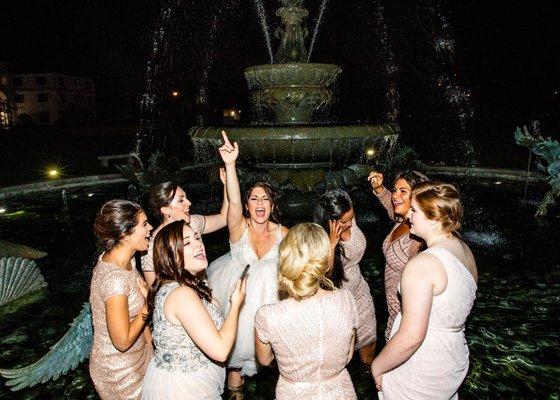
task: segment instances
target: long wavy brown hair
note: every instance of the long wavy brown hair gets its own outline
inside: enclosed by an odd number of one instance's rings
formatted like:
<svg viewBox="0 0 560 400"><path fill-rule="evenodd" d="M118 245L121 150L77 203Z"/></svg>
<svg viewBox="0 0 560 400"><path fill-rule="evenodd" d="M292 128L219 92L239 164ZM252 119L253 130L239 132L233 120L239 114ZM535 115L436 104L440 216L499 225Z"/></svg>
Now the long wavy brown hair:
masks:
<svg viewBox="0 0 560 400"><path fill-rule="evenodd" d="M200 298L210 302L212 299L211 291L203 280L192 274L188 270L184 268L184 244L183 229L186 224L184 221L180 220L171 223L162 228L157 234L154 241L153 256L153 261L156 278L149 290L147 301L148 303L148 313L150 317L153 313L155 302L155 297L162 284L175 281L184 286L188 286L194 290Z"/></svg>

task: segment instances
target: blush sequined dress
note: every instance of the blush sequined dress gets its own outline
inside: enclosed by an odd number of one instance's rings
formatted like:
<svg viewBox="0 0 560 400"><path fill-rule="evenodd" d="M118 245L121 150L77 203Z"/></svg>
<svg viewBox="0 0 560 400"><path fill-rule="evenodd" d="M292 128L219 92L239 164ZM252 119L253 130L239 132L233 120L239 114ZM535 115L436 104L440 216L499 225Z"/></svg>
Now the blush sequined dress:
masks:
<svg viewBox="0 0 560 400"><path fill-rule="evenodd" d="M382 249L386 260L384 277L386 298L389 316L385 333L385 339L388 340L395 319L397 315L401 310L401 303L399 298L397 289L406 263L419 252L423 244L423 242L414 236L407 233L391 241L394 232L400 224L394 212L391 199L391 192L386 189L379 195L374 192L392 220L396 222L394 226L383 242Z"/></svg>
<svg viewBox="0 0 560 400"><path fill-rule="evenodd" d="M328 294L299 301L288 299L261 307L255 317L255 329L261 342L270 344L277 360L280 375L276 388L276 400L294 400L298 399L315 400L348 400L357 398L350 376L346 368L351 347L351 341L358 318L357 308L353 297L349 291L342 289L337 289Z"/></svg>
<svg viewBox="0 0 560 400"><path fill-rule="evenodd" d="M349 290L355 299L358 311L358 321L356 335L355 350L359 349L376 341L377 338L376 327L377 329L374 303L369 287L361 273L359 264L364 254L366 247L366 238L353 218L351 229L350 227L351 235L347 241L339 241L344 250L344 255L342 261L346 281L342 281L341 288Z"/></svg>
<svg viewBox="0 0 560 400"><path fill-rule="evenodd" d="M118 295L126 295L128 299L128 310L131 321L139 313L144 303L144 299L137 286L137 279L140 275L135 268L128 270L123 269L102 260L103 254L99 259L94 269L91 283L90 296L94 333L93 344L89 364L90 375L101 400L126 400L139 398L146 369L152 356L152 347L146 343L143 333L126 352L121 352L114 347L111 341L107 327L105 301L111 297Z"/></svg>

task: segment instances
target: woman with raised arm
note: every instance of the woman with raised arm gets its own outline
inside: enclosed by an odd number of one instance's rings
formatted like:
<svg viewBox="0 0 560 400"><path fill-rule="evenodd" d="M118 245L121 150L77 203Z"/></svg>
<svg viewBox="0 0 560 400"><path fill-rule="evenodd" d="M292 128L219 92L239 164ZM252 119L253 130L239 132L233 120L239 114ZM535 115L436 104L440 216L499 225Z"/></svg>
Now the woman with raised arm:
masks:
<svg viewBox="0 0 560 400"><path fill-rule="evenodd" d="M406 171L398 174L396 178L392 192L383 186L384 176L379 172L371 172L368 177L374 193L387 211L390 218L396 223L384 241L382 247L386 262L384 275L386 299L389 315L384 339L388 340L395 317L401 311L401 303L398 296L397 289L405 264L420 251L424 243L419 237L410 234L410 226L406 216L410 209L412 189L416 184L430 180L423 174L416 171Z"/></svg>
<svg viewBox="0 0 560 400"><path fill-rule="evenodd" d="M374 357L377 337L375 310L372 296L368 285L361 273L359 264L364 254L366 247L366 238L356 223L352 201L349 196L344 190L338 188L329 190L320 196L317 202L314 213L314 221L322 226L329 233L330 243L330 260L332 267L329 275L335 286L349 290L353 295L357 305L359 317L356 334L355 349L359 351L361 361L369 367Z"/></svg>
<svg viewBox="0 0 560 400"><path fill-rule="evenodd" d="M252 185L242 201L236 170L236 162L239 152L237 143L232 144L223 131L224 144L219 151L225 164L226 172L226 182L229 204L227 219L230 238L230 252L214 261L208 268L208 282L215 295L226 312L229 306L228 297L236 281L247 265L249 265L247 280L247 297L239 318L238 336L227 364L228 368L227 384L229 393L228 398L242 400L243 376L253 376L257 371L257 364L255 359L254 332L254 316L260 306L278 301L278 247L288 230L279 224L276 217L277 211L275 192L268 183L258 182Z"/></svg>
<svg viewBox="0 0 560 400"><path fill-rule="evenodd" d="M152 348L150 335L143 336L148 310L144 299L148 289L133 264L133 256L136 251L145 251L148 245L151 228L144 212L138 204L124 200L110 200L103 205L97 215L94 226L94 231L104 250L95 266L91 282L90 296L94 333L89 366L91 378L101 399L112 400L126 400L139 398L146 369L152 356Z"/></svg>
<svg viewBox="0 0 560 400"><path fill-rule="evenodd" d="M178 220L182 220L189 224L193 230L199 234L211 233L226 226L227 220L228 198L225 183L225 170L220 167L220 179L224 187L223 200L220 213L206 216L202 215L190 214L190 209L191 203L188 199L185 192L178 184L171 182L167 182L159 184L153 187L150 192L150 206L153 212L160 221L160 225L156 228L152 234L149 247L146 253L142 258L142 270L148 287L151 286L155 279L155 275L153 261L153 241L159 230L168 224Z"/></svg>
<svg viewBox="0 0 560 400"><path fill-rule="evenodd" d="M147 370L141 398L148 400L201 399L221 399L225 378L225 368L222 363L227 359L235 340L239 313L245 294L245 283L238 279L231 297L231 306L225 320L221 308L213 298L210 290L201 276L208 266L204 247L199 235L182 220L165 225L156 236L154 242L154 265L156 279L148 294L148 312L153 315L153 339L156 349L155 354Z"/></svg>
<svg viewBox="0 0 560 400"><path fill-rule="evenodd" d="M358 313L354 298L348 290L337 289L327 276L329 271L330 241L323 228L313 223L302 223L292 228L280 245L279 278L280 289L285 295L285 299L277 303L263 306L258 310L255 319L255 341L257 357L261 364L268 365L276 358L280 374L276 389L276 400L329 400L356 399L356 394L346 366L351 359L354 351L355 330L358 319Z"/></svg>
<svg viewBox="0 0 560 400"><path fill-rule="evenodd" d="M450 184L430 182L423 182L413 188L411 209L409 214L411 233L423 239L427 245L427 249L409 261L404 269L400 284L402 299L402 310L395 320L389 342L374 361L371 370L377 385L386 400L395 399L458 399L457 391L467 373L469 364L469 352L464 333L464 325L476 297L477 283L477 268L472 252L456 233L460 226L463 211L456 188Z"/></svg>

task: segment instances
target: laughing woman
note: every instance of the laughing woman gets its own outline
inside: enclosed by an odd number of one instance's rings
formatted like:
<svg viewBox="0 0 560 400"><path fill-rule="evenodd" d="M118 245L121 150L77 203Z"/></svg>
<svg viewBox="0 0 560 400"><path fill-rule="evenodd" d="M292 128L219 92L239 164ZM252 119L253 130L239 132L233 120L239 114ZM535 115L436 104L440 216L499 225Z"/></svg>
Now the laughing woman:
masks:
<svg viewBox="0 0 560 400"><path fill-rule="evenodd" d="M220 400L225 378L225 369L223 365L235 341L239 311L244 299L245 284L238 280L231 298L231 302L228 315L224 318L221 309L214 299L202 276L208 265L204 247L199 236L183 221L175 221L161 229L154 241L154 261L156 280L151 288L148 296L149 312L153 314L153 339L156 346L156 351L146 373L142 398L148 400L198 399L211 400Z"/></svg>
<svg viewBox="0 0 560 400"><path fill-rule="evenodd" d="M147 335L145 339L142 335L146 329L145 324L147 309L145 298L147 288L133 264L133 256L136 251L145 251L148 246L148 239L151 229L145 214L138 204L124 200L110 200L102 206L95 220L94 231L104 249L103 253L94 269L91 283L90 298L94 331L93 345L89 365L91 378L101 399L106 400L129 400L139 398L146 369L152 356L152 348Z"/></svg>
<svg viewBox="0 0 560 400"><path fill-rule="evenodd" d="M226 313L229 306L228 295L246 266L250 265L247 280L247 297L239 317L238 335L231 355L228 361L228 375L227 379L229 398L242 399L243 376L253 376L257 371L254 340L254 316L260 306L278 301L278 247L288 230L277 222L276 196L271 186L264 182L258 182L249 189L242 202L236 170L236 161L239 151L236 143L231 144L224 132L224 145L219 149L226 167L226 181L229 204L227 219L230 238L230 252L214 261L208 268L208 279L210 287Z"/></svg>
<svg viewBox="0 0 560 400"><path fill-rule="evenodd" d="M223 201L220 213L212 215L205 215L190 214L190 208L191 204L185 192L178 184L171 182L164 182L153 187L150 193L150 205L153 212L160 221L160 225L156 228L152 234L147 252L142 258L142 270L148 287L150 288L155 279L153 259L153 241L158 232L165 226L175 221L182 220L189 224L193 230L199 234L211 233L226 226L228 203L225 185L225 172L221 167L220 172L220 179L224 186Z"/></svg>
<svg viewBox="0 0 560 400"><path fill-rule="evenodd" d="M420 251L423 241L416 236L410 234L410 226L406 216L410 209L412 188L417 184L428 181L428 177L418 171L406 171L398 174L394 184L393 191L389 191L383 184L384 178L383 174L379 172L371 172L368 178L374 193L387 211L388 215L395 223L394 227L384 240L382 247L386 262L384 276L386 298L389 316L385 333L385 339L388 340L395 317L401 311L401 304L398 296L397 289L405 264Z"/></svg>

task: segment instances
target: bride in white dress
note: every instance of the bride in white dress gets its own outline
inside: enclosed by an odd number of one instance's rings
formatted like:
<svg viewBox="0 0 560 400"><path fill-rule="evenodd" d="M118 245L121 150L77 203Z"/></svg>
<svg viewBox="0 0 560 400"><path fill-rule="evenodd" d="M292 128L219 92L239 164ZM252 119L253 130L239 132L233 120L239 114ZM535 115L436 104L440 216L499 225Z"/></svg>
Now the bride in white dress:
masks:
<svg viewBox="0 0 560 400"><path fill-rule="evenodd" d="M225 313L229 310L229 295L246 266L250 265L247 277L247 296L239 317L237 340L227 362L228 370L227 382L229 393L229 398L242 399L243 376L253 376L257 371L257 364L255 360L254 329L254 319L256 312L261 305L278 302L278 246L289 230L277 223L276 216L275 192L267 182L258 182L250 187L242 202L236 170L236 160L239 153L237 143L231 143L223 131L224 145L219 149L226 168L226 184L229 201L227 220L230 237L230 252L212 262L207 271L208 281L213 294L222 306Z"/></svg>

